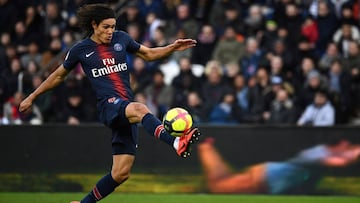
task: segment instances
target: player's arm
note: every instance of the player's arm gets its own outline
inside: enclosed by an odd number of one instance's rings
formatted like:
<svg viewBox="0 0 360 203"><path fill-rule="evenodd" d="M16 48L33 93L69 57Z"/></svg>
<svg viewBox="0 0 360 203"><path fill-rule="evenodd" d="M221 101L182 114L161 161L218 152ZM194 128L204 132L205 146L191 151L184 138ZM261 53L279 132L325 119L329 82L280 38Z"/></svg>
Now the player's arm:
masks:
<svg viewBox="0 0 360 203"><path fill-rule="evenodd" d="M136 55L147 61L151 61L160 59L168 56L172 54L173 52L178 51L182 51L192 47L196 46L196 40L190 39L178 39L173 43L163 47L159 47L151 48L141 45L139 49L136 53Z"/></svg>
<svg viewBox="0 0 360 203"><path fill-rule="evenodd" d="M22 101L19 107L19 111L22 112L23 112L31 108L33 102L38 96L47 91L59 85L65 78L69 71L65 69L63 65L60 65L46 80L42 82L42 83L38 88Z"/></svg>

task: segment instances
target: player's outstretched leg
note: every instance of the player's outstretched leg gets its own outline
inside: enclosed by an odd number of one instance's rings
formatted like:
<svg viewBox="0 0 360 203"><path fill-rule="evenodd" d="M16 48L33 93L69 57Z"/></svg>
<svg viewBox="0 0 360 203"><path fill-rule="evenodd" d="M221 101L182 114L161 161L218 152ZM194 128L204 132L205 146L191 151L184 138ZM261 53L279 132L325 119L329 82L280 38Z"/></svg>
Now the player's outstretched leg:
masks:
<svg viewBox="0 0 360 203"><path fill-rule="evenodd" d="M200 133L198 129L197 128L193 128L186 132L185 133L184 135L180 137L176 137L172 136L165 130L163 125L161 121L152 114L151 113L147 113L143 118L142 120L142 124L144 128L148 133L170 145L170 146L174 147L178 155L184 158L190 156L191 147L189 147L199 139Z"/></svg>

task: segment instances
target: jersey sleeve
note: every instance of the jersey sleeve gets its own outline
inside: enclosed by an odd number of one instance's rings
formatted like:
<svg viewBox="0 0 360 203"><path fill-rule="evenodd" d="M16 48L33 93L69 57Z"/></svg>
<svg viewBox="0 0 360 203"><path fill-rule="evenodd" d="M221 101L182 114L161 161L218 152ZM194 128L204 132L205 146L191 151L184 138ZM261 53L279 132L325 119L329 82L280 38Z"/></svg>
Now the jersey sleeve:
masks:
<svg viewBox="0 0 360 203"><path fill-rule="evenodd" d="M66 55L64 60L63 65L66 70L72 70L79 62L78 56L79 54L77 50L77 46L75 45L71 48L70 49Z"/></svg>
<svg viewBox="0 0 360 203"><path fill-rule="evenodd" d="M133 53L137 52L140 48L140 44L133 39L125 32L123 32L125 35L127 43L128 41L127 45L126 50L131 53Z"/></svg>

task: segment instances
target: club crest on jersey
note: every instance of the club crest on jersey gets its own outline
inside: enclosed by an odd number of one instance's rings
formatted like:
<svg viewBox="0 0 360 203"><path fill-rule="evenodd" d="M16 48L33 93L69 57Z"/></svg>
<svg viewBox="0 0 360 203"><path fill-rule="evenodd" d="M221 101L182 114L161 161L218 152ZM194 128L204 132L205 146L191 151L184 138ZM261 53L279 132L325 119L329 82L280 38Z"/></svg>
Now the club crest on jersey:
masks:
<svg viewBox="0 0 360 203"><path fill-rule="evenodd" d="M121 44L119 43L115 43L113 47L115 51L119 51L118 52L122 50L123 48Z"/></svg>
<svg viewBox="0 0 360 203"><path fill-rule="evenodd" d="M120 100L121 99L114 97L112 97L108 99L108 103L110 103L117 104Z"/></svg>

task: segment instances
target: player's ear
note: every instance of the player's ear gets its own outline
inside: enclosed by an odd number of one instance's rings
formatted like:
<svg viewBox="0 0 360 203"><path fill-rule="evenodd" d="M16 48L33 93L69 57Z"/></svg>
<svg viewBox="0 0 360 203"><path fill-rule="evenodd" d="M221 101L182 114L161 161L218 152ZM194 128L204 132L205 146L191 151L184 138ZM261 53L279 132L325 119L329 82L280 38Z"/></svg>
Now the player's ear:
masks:
<svg viewBox="0 0 360 203"><path fill-rule="evenodd" d="M93 29L95 29L93 30L97 29L98 25L93 19L91 23Z"/></svg>

